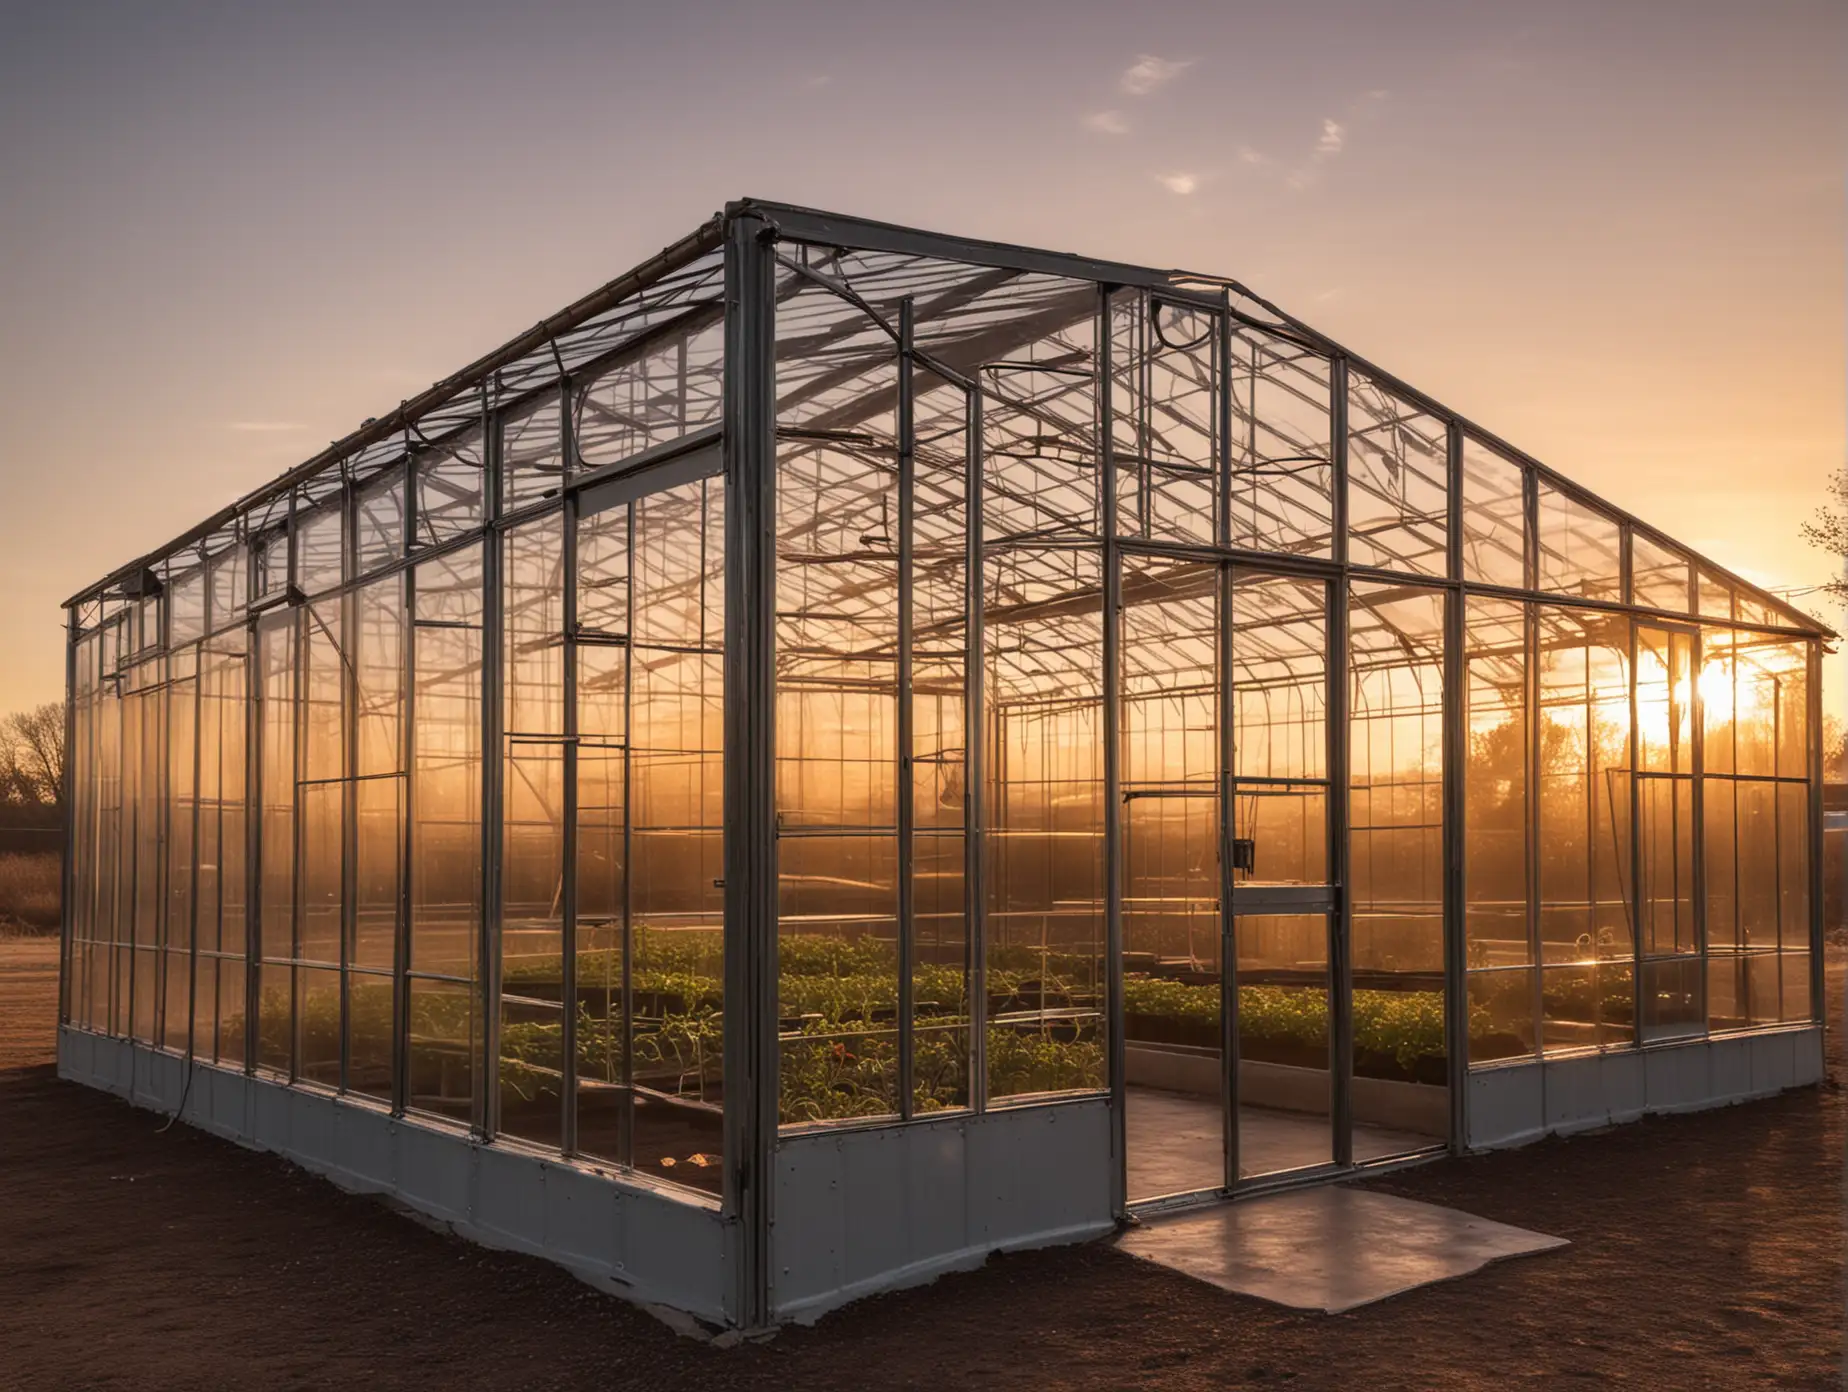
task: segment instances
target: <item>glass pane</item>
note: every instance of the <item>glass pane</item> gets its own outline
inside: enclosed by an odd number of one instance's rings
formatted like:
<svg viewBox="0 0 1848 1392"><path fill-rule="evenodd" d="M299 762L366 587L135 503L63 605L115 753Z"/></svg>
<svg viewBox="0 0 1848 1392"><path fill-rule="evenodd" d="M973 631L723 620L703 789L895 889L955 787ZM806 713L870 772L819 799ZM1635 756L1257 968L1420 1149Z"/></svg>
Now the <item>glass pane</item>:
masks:
<svg viewBox="0 0 1848 1392"><path fill-rule="evenodd" d="M1214 396L1218 373L1220 316L1194 305L1172 302L1143 290L1126 289L1113 294L1111 309L1114 458L1118 473L1118 530L1125 534L1168 541L1210 543L1216 540L1219 416Z"/></svg>
<svg viewBox="0 0 1848 1392"><path fill-rule="evenodd" d="M1618 522L1541 479L1537 486L1538 589L1613 602L1622 602L1621 535Z"/></svg>
<svg viewBox="0 0 1848 1392"><path fill-rule="evenodd" d="M1633 601L1637 606L1686 613L1690 611L1690 561L1685 555L1658 543L1640 531L1632 533L1632 577Z"/></svg>
<svg viewBox="0 0 1848 1392"><path fill-rule="evenodd" d="M502 506L509 511L560 493L566 474L561 426L561 397L553 390L504 416L501 423Z"/></svg>
<svg viewBox="0 0 1848 1392"><path fill-rule="evenodd" d="M413 462L417 484L415 544L433 545L478 529L484 519L482 441L479 427L471 427L457 435L422 449Z"/></svg>
<svg viewBox="0 0 1848 1392"><path fill-rule="evenodd" d="M1465 631L1469 762L1465 800L1464 846L1466 898L1465 932L1469 967L1473 970L1524 965L1533 961L1527 919L1527 700L1526 609L1518 604L1472 597L1467 602Z"/></svg>
<svg viewBox="0 0 1848 1392"><path fill-rule="evenodd" d="M1472 582L1515 588L1526 588L1526 523L1523 467L1466 434L1463 441L1462 472L1463 578Z"/></svg>
<svg viewBox="0 0 1848 1392"><path fill-rule="evenodd" d="M653 339L642 351L590 379L575 392L575 439L579 457L585 466L608 465L718 422L722 410L723 356L723 326L716 312Z"/></svg>
<svg viewBox="0 0 1848 1392"><path fill-rule="evenodd" d="M369 483L360 492L357 498L355 544L356 578L391 563L404 554L404 484L402 466L394 466L386 475Z"/></svg>
<svg viewBox="0 0 1848 1392"><path fill-rule="evenodd" d="M564 747L549 743L512 743L505 771L503 842L500 1033L500 1130L554 1148L562 1143L563 995L563 927Z"/></svg>
<svg viewBox="0 0 1848 1392"><path fill-rule="evenodd" d="M336 499L298 517L295 550L296 583L303 592L311 595L340 584L344 575L345 514L344 500Z"/></svg>
<svg viewBox="0 0 1848 1392"><path fill-rule="evenodd" d="M719 483L692 483L636 501L635 509L633 681L630 715L630 923L634 1002L632 1023L634 1166L658 1177L715 1192L720 1187L723 1002L723 674L724 498Z"/></svg>
<svg viewBox="0 0 1848 1392"><path fill-rule="evenodd" d="M1445 421L1422 411L1356 370L1349 375L1347 465L1348 473L1349 559L1352 563L1441 577L1448 573L1448 427Z"/></svg>
<svg viewBox="0 0 1848 1392"><path fill-rule="evenodd" d="M410 1008L407 1035L407 1107L463 1121L470 1119L477 1087L480 1023L476 993L472 987L452 982L412 978L409 983Z"/></svg>
<svg viewBox="0 0 1848 1392"><path fill-rule="evenodd" d="M1444 595L1396 586L1353 585L1350 597L1350 883L1354 1032L1353 1155L1358 1162L1406 1152L1445 1140L1449 1133L1444 1005Z"/></svg>
<svg viewBox="0 0 1848 1392"><path fill-rule="evenodd" d="M1325 915L1242 915L1233 920L1236 955L1238 1091L1238 1177L1242 1179L1332 1162L1327 921ZM1356 1124L1356 1145L1371 1145L1385 1128Z"/></svg>
<svg viewBox="0 0 1848 1392"><path fill-rule="evenodd" d="M1327 557L1330 553L1332 532L1331 366L1326 358L1242 324L1232 334L1231 386L1232 402L1230 544L1254 550Z"/></svg>

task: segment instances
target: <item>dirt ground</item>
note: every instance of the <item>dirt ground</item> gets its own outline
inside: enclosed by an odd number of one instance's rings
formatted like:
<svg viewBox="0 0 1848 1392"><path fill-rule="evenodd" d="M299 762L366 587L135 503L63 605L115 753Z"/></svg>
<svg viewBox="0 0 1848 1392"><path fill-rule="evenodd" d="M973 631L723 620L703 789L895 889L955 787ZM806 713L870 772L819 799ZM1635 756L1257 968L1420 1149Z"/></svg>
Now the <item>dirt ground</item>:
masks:
<svg viewBox="0 0 1848 1392"><path fill-rule="evenodd" d="M51 1064L56 952L46 940L0 941L0 1388L779 1388L804 1392L880 1388L1446 1389L1560 1386L1680 1389L1842 1387L1844 1098L1836 1082L1760 1103L1409 1170L1374 1182L1378 1188L1565 1236L1573 1245L1339 1317L1299 1314L1226 1294L1098 1246L995 1258L983 1270L859 1304L761 1344L722 1351L693 1341L542 1262L479 1250L288 1166L55 1079ZM1831 1001L1842 1001L1845 952L1831 952ZM1833 1076L1844 1076L1840 1029L1830 1041Z"/></svg>

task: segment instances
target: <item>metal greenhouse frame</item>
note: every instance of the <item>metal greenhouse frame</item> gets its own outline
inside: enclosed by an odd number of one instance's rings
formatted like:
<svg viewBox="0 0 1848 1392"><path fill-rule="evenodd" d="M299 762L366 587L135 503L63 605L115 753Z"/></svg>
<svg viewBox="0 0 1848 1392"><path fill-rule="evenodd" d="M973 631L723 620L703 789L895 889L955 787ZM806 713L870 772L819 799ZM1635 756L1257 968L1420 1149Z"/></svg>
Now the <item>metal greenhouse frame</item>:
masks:
<svg viewBox="0 0 1848 1392"><path fill-rule="evenodd" d="M637 268L67 601L70 752L60 1071L426 1211L478 1239L555 1258L611 1289L729 1326L763 1327L1018 1247L1095 1236L1134 1211L1204 1202L1808 1084L1821 1076L1820 653L1827 629L1536 461L1230 280L938 235L767 202L741 201Z"/></svg>

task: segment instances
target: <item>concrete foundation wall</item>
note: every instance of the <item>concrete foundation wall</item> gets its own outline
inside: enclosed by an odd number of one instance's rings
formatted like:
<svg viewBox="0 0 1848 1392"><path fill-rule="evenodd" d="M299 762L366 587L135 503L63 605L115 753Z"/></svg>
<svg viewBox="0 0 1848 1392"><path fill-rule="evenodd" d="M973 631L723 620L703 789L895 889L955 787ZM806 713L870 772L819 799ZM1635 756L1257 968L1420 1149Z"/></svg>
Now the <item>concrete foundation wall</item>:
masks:
<svg viewBox="0 0 1848 1392"><path fill-rule="evenodd" d="M1479 1069L1469 1074L1468 1147L1478 1149L1519 1145L1549 1134L1567 1134L1656 1114L1699 1110L1748 1100L1819 1081L1825 1074L1821 1028L1808 1027L1767 1033L1652 1045L1643 1049L1579 1055Z"/></svg>
<svg viewBox="0 0 1848 1392"><path fill-rule="evenodd" d="M779 1144L772 1235L772 1308L777 1319L805 1321L861 1295L930 1280L946 1271L976 1267L992 1252L1083 1240L1112 1230L1111 1179L1115 1167L1107 1098L1005 1110L879 1128L823 1131L787 1137Z"/></svg>
<svg viewBox="0 0 1848 1392"><path fill-rule="evenodd" d="M118 1095L138 1106L170 1113L184 1104L183 1121L247 1147L277 1153L349 1190L390 1196L476 1242L557 1261L603 1289L638 1302L670 1306L722 1326L736 1323L736 1227L712 1202L676 1196L512 1147L482 1144L463 1134L401 1118L366 1104L185 1059L124 1041L66 1028L59 1035L59 1076Z"/></svg>

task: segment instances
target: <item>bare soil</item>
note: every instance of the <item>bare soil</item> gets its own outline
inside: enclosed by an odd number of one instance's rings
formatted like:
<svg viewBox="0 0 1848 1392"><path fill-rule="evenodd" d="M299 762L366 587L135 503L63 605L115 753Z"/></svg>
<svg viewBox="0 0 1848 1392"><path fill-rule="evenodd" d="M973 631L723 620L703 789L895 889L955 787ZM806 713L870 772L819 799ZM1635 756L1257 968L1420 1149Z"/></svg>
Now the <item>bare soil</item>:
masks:
<svg viewBox="0 0 1848 1392"><path fill-rule="evenodd" d="M979 1271L858 1304L760 1344L721 1350L692 1340L544 1263L474 1248L288 1166L56 1079L51 1065L56 942L25 938L0 943L0 1388L777 1388L800 1392L876 1388L1446 1389L1557 1386L1681 1389L1842 1387L1844 1098L1837 1083L1715 1113L1655 1120L1497 1155L1436 1163L1372 1181L1377 1188L1565 1236L1574 1245L1337 1317L1295 1313L1221 1292L1099 1246L999 1257ZM1831 1001L1842 1001L1844 951L1831 953ZM1834 1076L1844 1068L1839 1028L1830 1037Z"/></svg>

